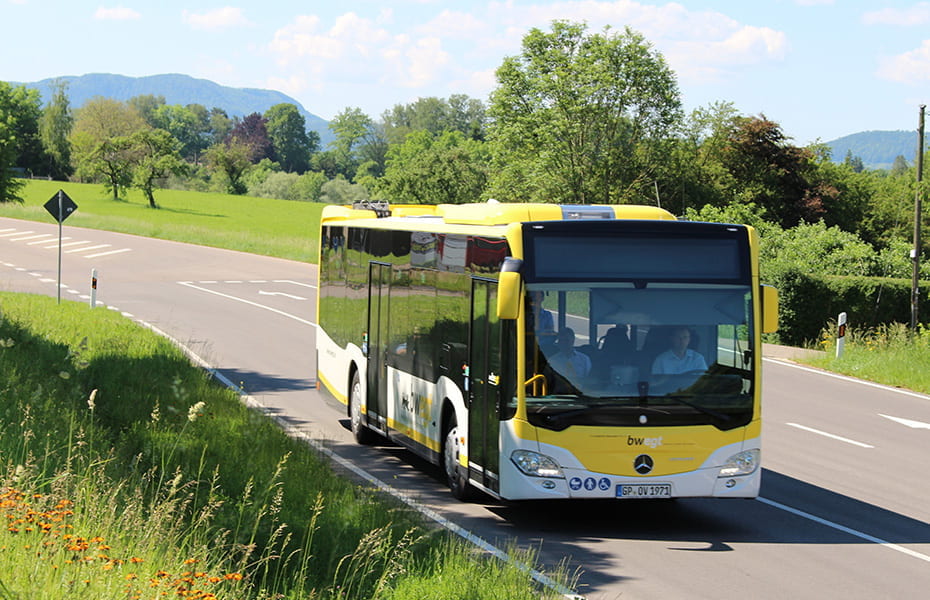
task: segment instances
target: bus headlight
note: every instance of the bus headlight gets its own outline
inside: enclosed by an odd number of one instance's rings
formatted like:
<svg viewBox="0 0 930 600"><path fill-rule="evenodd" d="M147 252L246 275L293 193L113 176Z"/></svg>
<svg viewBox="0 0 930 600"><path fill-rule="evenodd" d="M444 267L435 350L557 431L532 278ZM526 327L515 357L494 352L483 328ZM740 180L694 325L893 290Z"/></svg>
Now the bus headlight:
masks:
<svg viewBox="0 0 930 600"><path fill-rule="evenodd" d="M515 450L511 455L511 460L524 474L537 477L556 478L565 478L561 469L553 459L547 456L536 452L525 450Z"/></svg>
<svg viewBox="0 0 930 600"><path fill-rule="evenodd" d="M760 449L753 449L738 453L728 458L718 473L719 478L747 475L752 473L758 468L760 455Z"/></svg>

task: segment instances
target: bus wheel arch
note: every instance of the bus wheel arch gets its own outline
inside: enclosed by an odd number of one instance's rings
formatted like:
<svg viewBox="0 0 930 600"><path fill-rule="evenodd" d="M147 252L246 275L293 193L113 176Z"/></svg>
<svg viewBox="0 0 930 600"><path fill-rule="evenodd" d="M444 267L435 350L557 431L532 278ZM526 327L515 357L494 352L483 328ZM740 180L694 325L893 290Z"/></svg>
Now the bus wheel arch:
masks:
<svg viewBox="0 0 930 600"><path fill-rule="evenodd" d="M461 432L458 426L458 420L453 406L448 399L444 402L442 418L442 447L441 458L443 470L448 485L454 497L463 501L471 500L474 495L474 488L468 483L467 469L461 465L459 459L461 451Z"/></svg>
<svg viewBox="0 0 930 600"><path fill-rule="evenodd" d="M350 370L349 400L348 402L347 411L350 422L350 429L357 443L364 445L370 445L375 443L378 437L376 433L369 429L362 414L362 405L365 399L363 393L358 369L354 366Z"/></svg>

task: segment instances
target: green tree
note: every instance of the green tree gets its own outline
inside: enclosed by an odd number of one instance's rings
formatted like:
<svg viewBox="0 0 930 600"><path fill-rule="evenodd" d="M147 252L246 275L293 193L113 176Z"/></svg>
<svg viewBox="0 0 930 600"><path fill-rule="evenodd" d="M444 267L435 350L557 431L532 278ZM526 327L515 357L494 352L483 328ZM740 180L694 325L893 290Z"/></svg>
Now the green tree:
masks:
<svg viewBox="0 0 930 600"><path fill-rule="evenodd" d="M352 184L341 176L324 183L321 188L320 202L331 204L345 204L349 205L359 202L366 201L370 199L368 192L364 186L357 184Z"/></svg>
<svg viewBox="0 0 930 600"><path fill-rule="evenodd" d="M12 136L14 158L11 166L27 173L45 173L48 160L43 148L39 134L39 121L41 113L41 98L38 91L21 85L15 87L5 82L0 82L0 112Z"/></svg>
<svg viewBox="0 0 930 600"><path fill-rule="evenodd" d="M215 107L210 110L208 120L209 125L208 129L209 133L207 147L226 141L233 127L233 121L228 116L225 110Z"/></svg>
<svg viewBox="0 0 930 600"><path fill-rule="evenodd" d="M491 191L498 199L577 203L616 203L631 200L654 189L655 166L661 158L661 145L681 120L680 98L675 77L662 56L637 33L628 28L619 34L605 28L603 34L586 35L585 25L555 20L549 33L534 28L524 37L520 56L506 58L497 72L498 87L491 95L489 139L494 157Z"/></svg>
<svg viewBox="0 0 930 600"><path fill-rule="evenodd" d="M316 151L319 140L319 136L314 131L312 136L307 132L305 119L294 104L286 103L281 103L270 107L263 116L267 120L266 127L278 161L283 171L300 174L309 169L311 155Z"/></svg>
<svg viewBox="0 0 930 600"><path fill-rule="evenodd" d="M161 95L146 94L135 96L126 101L126 104L133 109L152 127L158 127L155 117L156 111L161 107L166 105L166 101L165 97Z"/></svg>
<svg viewBox="0 0 930 600"><path fill-rule="evenodd" d="M463 94L451 95L447 100L434 97L420 98L409 104L398 104L381 115L386 138L392 143L402 143L407 135L414 131L425 130L435 135L448 131L459 131L467 137L474 139L485 139L487 116L484 104L480 101Z"/></svg>
<svg viewBox="0 0 930 600"><path fill-rule="evenodd" d="M96 178L102 178L104 188L111 193L114 200L118 200L121 189L131 186L133 175L133 168L136 162L136 149L130 136L117 136L105 140L96 146L92 154L88 156L88 163L91 169L90 173Z"/></svg>
<svg viewBox="0 0 930 600"><path fill-rule="evenodd" d="M119 165L130 164L120 157L126 152L123 141L115 142L117 138L128 138L137 132L150 127L135 108L129 104L108 98L94 97L76 111L74 125L70 138L77 175L83 179L95 181L101 178L110 182L108 186L117 198L119 189L131 180L131 174L122 173Z"/></svg>
<svg viewBox="0 0 930 600"><path fill-rule="evenodd" d="M201 152L207 147L207 140L204 134L206 130L206 123L203 119L206 115L206 109L199 105L192 105L184 106L163 104L153 110L150 121L153 127L167 131L181 144L180 151L181 155L191 162L197 162Z"/></svg>
<svg viewBox="0 0 930 600"><path fill-rule="evenodd" d="M0 202L23 202L22 198L18 194L23 185L22 181L17 179L15 170L20 153L19 150L18 125L20 117L22 92L5 82L0 82Z"/></svg>
<svg viewBox="0 0 930 600"><path fill-rule="evenodd" d="M467 138L460 131L447 131L436 137L425 129L409 134L403 144L392 146L388 153L387 169L379 185L379 192L383 192L391 201L418 204L461 203L478 201L484 192L488 181L490 158L486 143Z"/></svg>
<svg viewBox="0 0 930 600"><path fill-rule="evenodd" d="M158 208L154 196L155 185L158 180L166 177L170 174L180 175L186 172L187 164L182 158L180 152L182 144L168 132L162 129L148 129L137 132L130 137L134 160L132 176L132 183L141 190L148 201L151 208Z"/></svg>
<svg viewBox="0 0 930 600"><path fill-rule="evenodd" d="M60 79L53 82L52 87L52 96L42 112L39 122L39 132L41 140L48 158L48 174L54 179L64 179L71 175L74 170L71 164L71 146L69 139L74 123L74 119L70 106L70 102L67 93L67 81Z"/></svg>
<svg viewBox="0 0 930 600"><path fill-rule="evenodd" d="M292 189L295 200L315 202L319 201L322 192L322 188L328 180L324 174L317 171L308 171L299 176Z"/></svg>
<svg viewBox="0 0 930 600"><path fill-rule="evenodd" d="M330 144L332 155L338 174L342 174L346 179L350 179L354 176L359 164L359 159L356 152L360 144L368 133L372 125L372 119L358 108L346 108L332 119L329 124L329 128L335 135L335 139Z"/></svg>
<svg viewBox="0 0 930 600"><path fill-rule="evenodd" d="M251 165L251 149L247 144L233 140L228 143L214 144L205 151L204 156L207 166L218 180L227 193L240 195L246 193L247 189L242 177Z"/></svg>

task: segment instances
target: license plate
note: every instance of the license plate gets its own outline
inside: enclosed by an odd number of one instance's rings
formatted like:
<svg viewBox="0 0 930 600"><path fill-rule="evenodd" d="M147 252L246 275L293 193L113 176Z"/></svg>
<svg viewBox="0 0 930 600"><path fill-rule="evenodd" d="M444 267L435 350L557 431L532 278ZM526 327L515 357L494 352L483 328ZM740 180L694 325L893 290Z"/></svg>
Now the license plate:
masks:
<svg viewBox="0 0 930 600"><path fill-rule="evenodd" d="M617 486L617 498L626 499L671 498L671 484L663 483L657 483L653 484L621 484Z"/></svg>

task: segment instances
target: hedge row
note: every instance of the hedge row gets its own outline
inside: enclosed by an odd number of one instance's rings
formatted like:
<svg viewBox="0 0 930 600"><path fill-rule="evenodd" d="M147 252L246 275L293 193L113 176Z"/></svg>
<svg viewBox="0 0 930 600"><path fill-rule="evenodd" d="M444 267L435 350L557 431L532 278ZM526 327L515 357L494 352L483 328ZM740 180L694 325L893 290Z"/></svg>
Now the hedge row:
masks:
<svg viewBox="0 0 930 600"><path fill-rule="evenodd" d="M840 312L847 312L849 327L867 328L893 322L909 323L911 319L911 292L912 284L910 280L859 276L839 276L815 275L791 268L771 274L766 282L779 290L779 331L777 337L779 343L796 346L812 345L817 341L823 329L836 320ZM930 291L930 283L921 282L919 295L918 316L920 323L930 323L930 305L924 301Z"/></svg>

